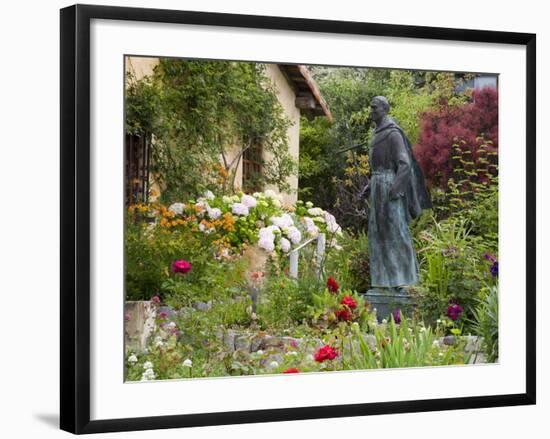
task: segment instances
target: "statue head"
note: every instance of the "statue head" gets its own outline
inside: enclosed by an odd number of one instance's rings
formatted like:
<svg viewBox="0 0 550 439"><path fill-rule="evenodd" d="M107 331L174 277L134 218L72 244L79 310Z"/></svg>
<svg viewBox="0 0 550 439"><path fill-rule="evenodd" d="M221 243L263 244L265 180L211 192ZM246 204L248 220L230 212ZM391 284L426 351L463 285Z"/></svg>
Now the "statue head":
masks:
<svg viewBox="0 0 550 439"><path fill-rule="evenodd" d="M376 96L371 100L370 109L370 116L373 121L378 125L385 117L389 113L390 107L388 100L383 96Z"/></svg>

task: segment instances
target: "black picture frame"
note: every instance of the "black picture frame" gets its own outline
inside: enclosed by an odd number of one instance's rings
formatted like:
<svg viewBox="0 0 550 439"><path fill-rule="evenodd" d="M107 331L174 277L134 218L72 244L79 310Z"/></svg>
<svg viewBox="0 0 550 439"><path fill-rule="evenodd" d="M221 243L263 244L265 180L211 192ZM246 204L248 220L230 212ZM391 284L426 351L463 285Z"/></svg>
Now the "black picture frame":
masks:
<svg viewBox="0 0 550 439"><path fill-rule="evenodd" d="M77 434L137 430L310 419L330 417L341 417L536 404L536 317L535 312L536 272L536 183L535 163L536 155L536 34L351 22L166 10L102 6L74 5L61 10L60 47L61 121L61 214L60 363L60 428ZM525 46L526 50L526 171L526 322L525 393L501 395L374 403L193 414L117 419L90 420L90 413L90 215L90 23L92 19L119 20L248 28L427 39L450 41L498 43Z"/></svg>

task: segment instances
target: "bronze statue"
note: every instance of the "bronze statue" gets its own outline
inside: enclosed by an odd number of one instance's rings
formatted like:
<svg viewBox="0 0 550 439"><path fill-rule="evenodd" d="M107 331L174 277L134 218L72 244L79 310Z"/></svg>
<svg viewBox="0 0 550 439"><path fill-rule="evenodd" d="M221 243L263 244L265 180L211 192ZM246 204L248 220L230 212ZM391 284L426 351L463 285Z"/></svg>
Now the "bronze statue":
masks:
<svg viewBox="0 0 550 439"><path fill-rule="evenodd" d="M368 226L368 238L372 287L378 289L395 289L397 294L404 294L402 287L419 283L419 269L416 254L408 226L410 221L420 215L423 209L431 208L431 203L422 172L414 157L410 143L403 131L388 114L390 106L386 98L381 95L372 99L370 107L370 119L377 125L369 147L369 160L371 168L369 217Z"/></svg>

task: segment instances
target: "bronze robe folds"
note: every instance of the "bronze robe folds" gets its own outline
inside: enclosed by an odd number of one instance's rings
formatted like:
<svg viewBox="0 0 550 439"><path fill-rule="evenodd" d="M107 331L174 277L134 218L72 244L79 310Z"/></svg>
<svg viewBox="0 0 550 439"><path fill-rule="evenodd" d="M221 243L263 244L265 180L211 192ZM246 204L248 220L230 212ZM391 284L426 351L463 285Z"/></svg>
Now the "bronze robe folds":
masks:
<svg viewBox="0 0 550 439"><path fill-rule="evenodd" d="M413 156L410 145L402 130L390 119L377 128L369 149L371 172L368 233L371 279L372 287L397 287L419 283L419 267L408 225L411 219L419 215L423 208L432 207L429 198L420 169Z"/></svg>

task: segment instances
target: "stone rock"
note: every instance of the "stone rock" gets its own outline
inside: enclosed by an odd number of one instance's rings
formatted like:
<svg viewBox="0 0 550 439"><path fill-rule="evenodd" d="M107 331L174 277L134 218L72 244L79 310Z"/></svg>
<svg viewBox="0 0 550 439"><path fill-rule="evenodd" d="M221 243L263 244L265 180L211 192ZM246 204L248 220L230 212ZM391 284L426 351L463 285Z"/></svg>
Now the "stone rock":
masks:
<svg viewBox="0 0 550 439"><path fill-rule="evenodd" d="M468 336L464 337L466 340L465 352L478 352L482 351L482 345L483 339L482 337L472 336Z"/></svg>
<svg viewBox="0 0 550 439"><path fill-rule="evenodd" d="M284 347L284 343L282 339L278 337L272 336L265 336L261 345L262 350L263 349L276 348L282 348Z"/></svg>
<svg viewBox="0 0 550 439"><path fill-rule="evenodd" d="M159 308L158 306L157 314L166 313L168 319L173 319L177 317L178 316L178 312L175 311L175 310L168 306L160 306Z"/></svg>
<svg viewBox="0 0 550 439"><path fill-rule="evenodd" d="M212 301L205 302L199 301L195 301L197 302L193 302L192 307L197 310L205 312L210 310L212 306Z"/></svg>
<svg viewBox="0 0 550 439"><path fill-rule="evenodd" d="M443 344L448 346L455 345L457 341L456 342L456 337L452 335L448 335L448 336L443 337L442 342Z"/></svg>
<svg viewBox="0 0 550 439"><path fill-rule="evenodd" d="M245 335L240 335L235 337L234 344L234 349L237 350L242 350L248 352L252 351L251 350L251 341L249 336Z"/></svg>
<svg viewBox="0 0 550 439"><path fill-rule="evenodd" d="M298 350L303 343L303 339L299 338L296 338L288 336L281 337L281 341L284 347L292 347Z"/></svg>
<svg viewBox="0 0 550 439"><path fill-rule="evenodd" d="M237 335L236 331L234 330L228 329L223 335L223 343L226 348L229 352L233 352L235 349L235 339Z"/></svg>
<svg viewBox="0 0 550 439"><path fill-rule="evenodd" d="M178 314L182 317L188 317L188 316L196 311L194 308L190 307L182 307L178 312Z"/></svg>
<svg viewBox="0 0 550 439"><path fill-rule="evenodd" d="M284 359L283 355L280 353L276 353L271 355L270 355L263 359L261 363L263 367L268 368L266 369L271 370L275 369L270 366L273 361L277 362L279 366L283 363Z"/></svg>
<svg viewBox="0 0 550 439"><path fill-rule="evenodd" d="M261 349L263 341L263 337L259 336L255 336L251 339L250 350L251 352L255 352Z"/></svg>

